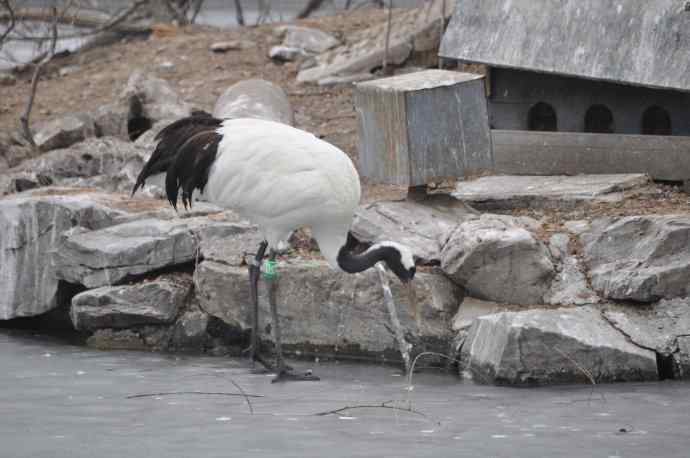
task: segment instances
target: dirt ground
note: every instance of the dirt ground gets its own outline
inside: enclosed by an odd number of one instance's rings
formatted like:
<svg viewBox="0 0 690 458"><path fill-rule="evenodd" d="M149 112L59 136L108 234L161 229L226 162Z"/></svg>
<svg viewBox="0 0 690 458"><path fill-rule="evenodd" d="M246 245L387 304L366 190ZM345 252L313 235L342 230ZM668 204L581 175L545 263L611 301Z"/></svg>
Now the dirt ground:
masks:
<svg viewBox="0 0 690 458"><path fill-rule="evenodd" d="M169 81L184 98L199 108L211 110L218 96L229 86L243 79L260 78L272 81L285 89L293 105L297 126L310 131L341 148L357 163L357 128L351 87L346 85L323 87L301 84L296 81L299 63L277 63L268 58L268 50L280 41L273 32L275 25L222 30L200 27L173 30L171 34L154 35L145 40L126 40L106 47L98 48L56 60L47 70L45 76L40 83L31 121L35 123L66 113L91 110L111 101L124 86L131 72L138 68L146 69ZM550 225L558 225L564 220L590 218L595 216L661 213L690 213L690 197L677 185L665 184L628 192L625 201L617 203L588 205L569 211L547 210L525 210L514 213L532 216ZM344 40L354 31L366 28L385 19L385 12L378 10L361 10L335 16L299 21L303 25L317 27ZM0 131L18 130L18 120L28 98L31 74L20 74L17 83L10 87L0 87ZM404 197L405 190L397 186L372 185L363 181L364 202ZM216 41L247 40L256 44L253 48L219 54L210 51L209 46ZM69 66L74 70L63 76L58 75L59 68ZM173 63L173 70L161 68L162 63Z"/></svg>

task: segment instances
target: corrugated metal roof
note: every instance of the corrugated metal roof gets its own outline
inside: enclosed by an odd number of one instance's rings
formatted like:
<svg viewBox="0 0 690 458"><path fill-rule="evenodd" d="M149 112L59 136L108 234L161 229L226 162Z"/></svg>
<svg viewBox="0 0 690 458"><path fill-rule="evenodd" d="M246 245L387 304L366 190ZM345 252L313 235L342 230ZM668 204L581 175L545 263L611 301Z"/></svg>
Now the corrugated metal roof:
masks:
<svg viewBox="0 0 690 458"><path fill-rule="evenodd" d="M456 9L442 41L440 56L502 67L515 68L646 86L690 91L690 12L686 11L686 0L457 0Z"/></svg>

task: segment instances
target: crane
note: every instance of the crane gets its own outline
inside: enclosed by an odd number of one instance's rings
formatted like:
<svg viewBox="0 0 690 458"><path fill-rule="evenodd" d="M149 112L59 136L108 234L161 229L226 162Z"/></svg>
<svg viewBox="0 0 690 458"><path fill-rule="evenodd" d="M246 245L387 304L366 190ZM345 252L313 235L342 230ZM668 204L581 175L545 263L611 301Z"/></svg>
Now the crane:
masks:
<svg viewBox="0 0 690 458"><path fill-rule="evenodd" d="M249 264L249 281L253 313L250 358L277 372L276 380L314 380L318 378L310 374L296 374L285 364L282 352L279 322L275 301L270 301L277 356L275 369L262 359L258 352L258 282L264 257L268 249L270 262L275 260L277 247L284 245L293 231L300 227L309 226L323 256L331 267L350 273L359 273L382 261L409 289L415 274L415 260L409 248L393 241L376 243L360 254L354 252L357 242L349 230L361 195L359 175L349 157L335 146L305 131L277 122L252 118L218 119L204 112L196 112L165 127L157 136L157 146L138 176L132 192L132 197L151 175L165 172L165 188L167 199L176 210L180 192L184 208L191 207L193 193L198 190L208 202L235 211L258 226L264 239Z"/></svg>

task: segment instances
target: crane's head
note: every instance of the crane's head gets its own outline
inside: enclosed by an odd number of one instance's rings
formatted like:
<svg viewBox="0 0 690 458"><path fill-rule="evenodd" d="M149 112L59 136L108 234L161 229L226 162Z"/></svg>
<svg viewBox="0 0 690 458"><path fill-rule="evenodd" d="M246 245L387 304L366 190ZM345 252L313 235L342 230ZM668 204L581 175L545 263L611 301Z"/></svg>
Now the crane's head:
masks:
<svg viewBox="0 0 690 458"><path fill-rule="evenodd" d="M388 267L400 280L403 284L407 284L413 279L416 272L415 259L410 249L403 245L395 242L385 241L374 245L370 250L376 249L380 251L385 262Z"/></svg>
<svg viewBox="0 0 690 458"><path fill-rule="evenodd" d="M421 325L420 317L415 288L412 282L416 272L416 267L415 258L409 248L403 245L393 242L380 242L374 246L384 254L384 260L389 269L399 278L407 295L408 305L418 326Z"/></svg>

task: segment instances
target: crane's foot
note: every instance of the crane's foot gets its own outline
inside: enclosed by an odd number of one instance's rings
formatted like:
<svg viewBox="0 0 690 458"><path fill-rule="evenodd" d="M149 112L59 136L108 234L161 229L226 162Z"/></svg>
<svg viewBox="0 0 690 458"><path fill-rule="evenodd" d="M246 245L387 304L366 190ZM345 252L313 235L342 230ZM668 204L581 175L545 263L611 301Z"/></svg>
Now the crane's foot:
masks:
<svg viewBox="0 0 690 458"><path fill-rule="evenodd" d="M280 371L276 377L272 381L272 383L279 383L291 381L318 381L321 379L319 377L312 374L311 370L309 370L304 373L300 374L296 373L290 368L286 367L284 370Z"/></svg>

